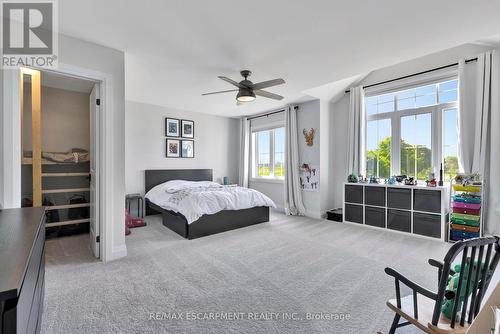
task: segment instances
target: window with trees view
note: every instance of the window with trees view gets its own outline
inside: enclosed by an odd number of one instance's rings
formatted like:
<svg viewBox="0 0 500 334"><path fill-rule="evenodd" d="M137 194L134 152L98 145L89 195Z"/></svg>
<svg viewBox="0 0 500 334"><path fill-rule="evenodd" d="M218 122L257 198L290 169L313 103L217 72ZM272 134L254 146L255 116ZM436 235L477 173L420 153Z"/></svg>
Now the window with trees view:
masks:
<svg viewBox="0 0 500 334"><path fill-rule="evenodd" d="M457 122L457 102L458 80L452 78L426 85L379 95L365 97L366 129L366 176L373 176L385 179L391 175L403 175L412 176L419 180L426 180L431 172L438 176L440 167L442 163L446 182L458 173L458 162L457 145L458 141Z"/></svg>
<svg viewBox="0 0 500 334"><path fill-rule="evenodd" d="M253 146L253 178L273 178L280 179L284 177L284 165L285 143L285 130L283 126L278 128L253 132L252 138Z"/></svg>

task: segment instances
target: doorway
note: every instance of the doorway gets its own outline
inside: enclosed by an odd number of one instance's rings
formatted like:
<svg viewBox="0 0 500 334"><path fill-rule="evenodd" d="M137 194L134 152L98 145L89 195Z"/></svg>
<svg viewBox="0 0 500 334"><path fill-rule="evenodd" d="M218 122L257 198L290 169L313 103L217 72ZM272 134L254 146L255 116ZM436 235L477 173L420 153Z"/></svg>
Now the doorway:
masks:
<svg viewBox="0 0 500 334"><path fill-rule="evenodd" d="M79 235L79 240L88 233L90 243L88 248L96 258L101 258L100 227L100 163L99 137L100 131L99 113L100 103L100 82L50 71L22 68L20 73L21 145L21 206L43 206L46 210L46 234L47 240Z"/></svg>

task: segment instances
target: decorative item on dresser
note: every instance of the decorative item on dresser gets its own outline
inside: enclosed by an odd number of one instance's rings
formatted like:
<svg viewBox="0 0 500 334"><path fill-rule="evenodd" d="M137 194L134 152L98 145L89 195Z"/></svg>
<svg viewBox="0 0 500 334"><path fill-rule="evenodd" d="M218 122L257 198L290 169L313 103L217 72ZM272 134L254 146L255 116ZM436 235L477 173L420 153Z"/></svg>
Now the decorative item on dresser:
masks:
<svg viewBox="0 0 500 334"><path fill-rule="evenodd" d="M448 187L431 187L379 184L344 183L344 222L355 223L402 232L411 233L416 235L441 239L442 241L446 241L446 229L448 210L447 206L448 192Z"/></svg>
<svg viewBox="0 0 500 334"><path fill-rule="evenodd" d="M39 333L43 308L44 294L45 255L44 247L45 243L45 210L40 207L36 208L7 209L0 210L0 262L1 266L0 275L0 334L21 333Z"/></svg>

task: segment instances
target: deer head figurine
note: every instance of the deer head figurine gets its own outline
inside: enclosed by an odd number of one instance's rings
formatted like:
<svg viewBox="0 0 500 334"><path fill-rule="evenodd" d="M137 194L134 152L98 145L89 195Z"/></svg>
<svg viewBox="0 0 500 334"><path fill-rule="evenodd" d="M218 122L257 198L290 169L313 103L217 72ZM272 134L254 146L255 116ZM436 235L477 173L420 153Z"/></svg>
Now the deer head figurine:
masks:
<svg viewBox="0 0 500 334"><path fill-rule="evenodd" d="M312 128L308 131L305 129L303 129L303 134L305 138L307 146L313 146L313 141L316 129Z"/></svg>

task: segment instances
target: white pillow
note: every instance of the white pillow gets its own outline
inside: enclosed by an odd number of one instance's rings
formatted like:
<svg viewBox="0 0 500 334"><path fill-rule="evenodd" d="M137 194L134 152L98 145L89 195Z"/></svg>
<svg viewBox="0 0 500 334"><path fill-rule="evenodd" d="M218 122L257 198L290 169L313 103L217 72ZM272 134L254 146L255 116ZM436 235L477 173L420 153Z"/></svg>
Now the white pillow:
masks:
<svg viewBox="0 0 500 334"><path fill-rule="evenodd" d="M171 180L173 181L168 181L163 184L163 189L168 193L172 193L185 189L195 188L202 187L220 187L221 185L217 183L210 181L195 181L175 180Z"/></svg>

